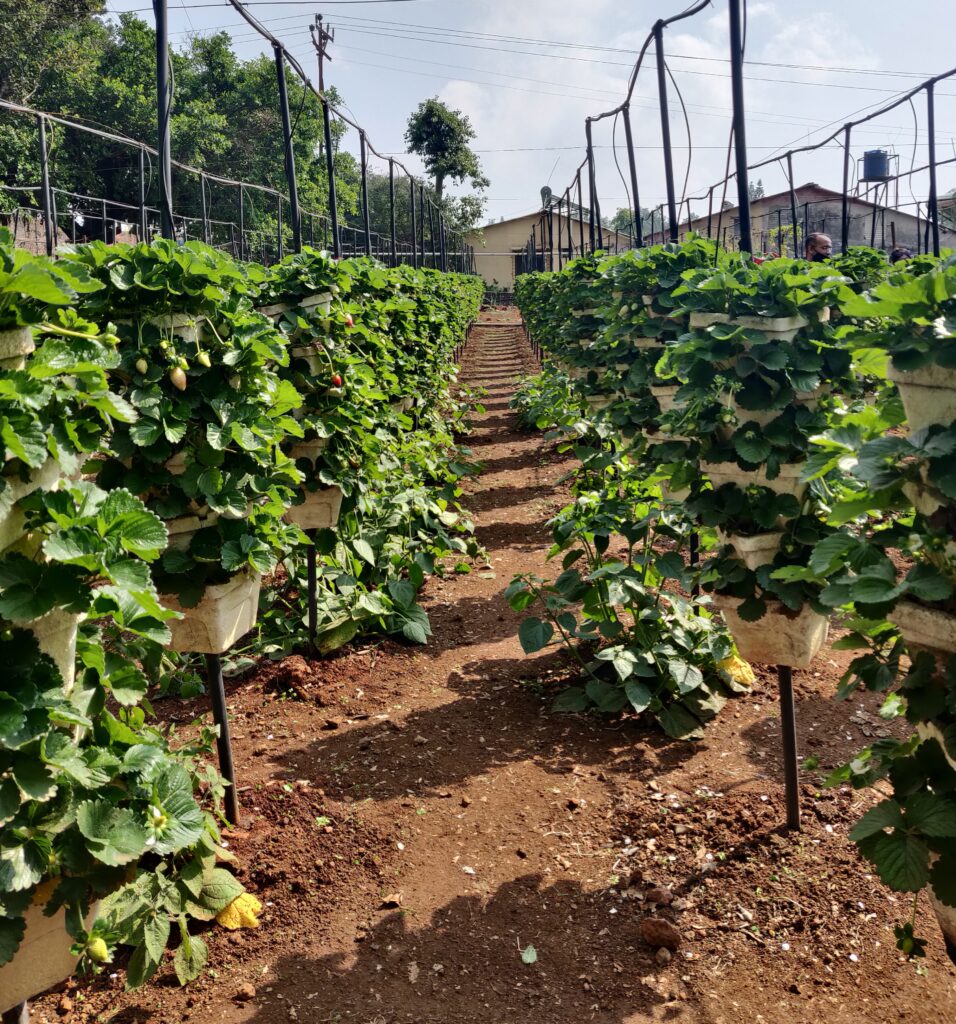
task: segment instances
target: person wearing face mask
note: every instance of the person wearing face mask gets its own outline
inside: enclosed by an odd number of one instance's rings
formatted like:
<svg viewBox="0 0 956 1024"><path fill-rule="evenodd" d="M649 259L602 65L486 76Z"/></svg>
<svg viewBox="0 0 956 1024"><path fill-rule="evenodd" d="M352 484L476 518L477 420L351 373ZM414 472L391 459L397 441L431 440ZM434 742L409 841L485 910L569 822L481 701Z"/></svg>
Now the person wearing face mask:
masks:
<svg viewBox="0 0 956 1024"><path fill-rule="evenodd" d="M805 243L805 258L810 261L814 262L826 260L831 256L833 247L831 237L819 232L814 232L807 236Z"/></svg>

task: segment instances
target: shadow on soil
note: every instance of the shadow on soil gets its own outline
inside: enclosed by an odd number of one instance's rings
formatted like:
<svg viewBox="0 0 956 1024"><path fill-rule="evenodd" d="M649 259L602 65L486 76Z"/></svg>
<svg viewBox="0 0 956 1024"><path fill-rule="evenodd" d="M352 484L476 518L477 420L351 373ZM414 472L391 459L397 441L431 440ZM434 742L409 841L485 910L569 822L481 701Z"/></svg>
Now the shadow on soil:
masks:
<svg viewBox="0 0 956 1024"><path fill-rule="evenodd" d="M275 962L269 1004L258 1007L249 1024L269 1024L292 1017L315 1022L354 1020L366 1024L520 1024L530 1020L552 1024L580 1024L584 1021L617 1024L638 1020L688 1020L686 1007L654 984L655 965L637 935L636 914L608 915L610 899L605 890L586 891L576 882L551 880L539 874L527 874L500 886L495 892L460 896L442 905L427 921L417 920L414 906L385 912L357 937L354 950L315 957L291 957ZM534 964L523 963L522 952L532 945L538 957Z"/></svg>

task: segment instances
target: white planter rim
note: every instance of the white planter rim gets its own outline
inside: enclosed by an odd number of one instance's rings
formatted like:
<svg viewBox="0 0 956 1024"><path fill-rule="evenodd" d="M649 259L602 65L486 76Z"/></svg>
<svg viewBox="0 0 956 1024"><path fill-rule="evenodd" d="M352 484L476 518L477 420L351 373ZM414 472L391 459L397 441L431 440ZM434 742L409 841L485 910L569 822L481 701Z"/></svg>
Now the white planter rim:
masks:
<svg viewBox="0 0 956 1024"><path fill-rule="evenodd" d="M737 611L743 599L720 593L712 595L713 605L722 612L740 653L746 660L762 664L783 665L795 668L808 668L827 639L829 623L827 617L816 613L808 604L794 614L777 600L767 599L767 612L759 619L751 623L741 619Z"/></svg>

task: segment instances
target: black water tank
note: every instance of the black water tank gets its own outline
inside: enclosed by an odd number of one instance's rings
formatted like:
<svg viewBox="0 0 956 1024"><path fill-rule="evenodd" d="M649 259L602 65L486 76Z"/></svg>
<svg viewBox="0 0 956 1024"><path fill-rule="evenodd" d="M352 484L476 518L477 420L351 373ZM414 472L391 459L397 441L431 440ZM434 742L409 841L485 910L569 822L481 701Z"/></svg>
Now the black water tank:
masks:
<svg viewBox="0 0 956 1024"><path fill-rule="evenodd" d="M890 157L888 152L884 150L872 150L864 152L863 161L863 171L862 180L867 182L886 181L891 177L890 168Z"/></svg>

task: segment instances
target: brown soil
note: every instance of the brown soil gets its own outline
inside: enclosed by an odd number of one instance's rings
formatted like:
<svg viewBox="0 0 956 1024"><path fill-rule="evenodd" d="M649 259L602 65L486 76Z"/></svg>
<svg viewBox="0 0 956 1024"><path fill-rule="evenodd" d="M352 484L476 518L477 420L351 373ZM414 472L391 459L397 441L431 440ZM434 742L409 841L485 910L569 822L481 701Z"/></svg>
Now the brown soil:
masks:
<svg viewBox="0 0 956 1024"><path fill-rule="evenodd" d="M359 1024L626 1024L675 1020L693 1024L852 1024L917 1018L932 1024L956 1018L956 978L931 915L922 911L918 931L931 939L926 961L910 965L895 951L892 927L909 906L874 879L846 836L869 796L817 788L822 774L885 730L869 694L836 705L832 697L847 654L827 651L812 671L794 672L801 756L816 756L820 768L804 775L804 831L785 831L775 677L763 669L753 693L727 706L699 743L670 741L648 724L551 715L547 689L565 671L560 653L524 658L502 590L516 571L547 572L548 519L569 497L559 479L571 466L539 433L522 433L507 405L514 379L533 365L514 314L490 310L472 332L463 380L487 387L486 407L469 442L485 468L467 496L490 567L428 583L427 603L435 634L427 649L379 641L359 644L319 662L294 657L230 688L243 823L230 837L245 883L266 904L261 927L253 932L208 931L211 970L189 990L176 989L169 968L144 992L122 993L122 972L99 979L91 990L48 995L34 1004L35 1020L249 1024L355 1022ZM166 706L185 722L204 708L202 700ZM678 945L672 955L657 953L644 936ZM531 945L538 956L530 965L520 955Z"/></svg>

